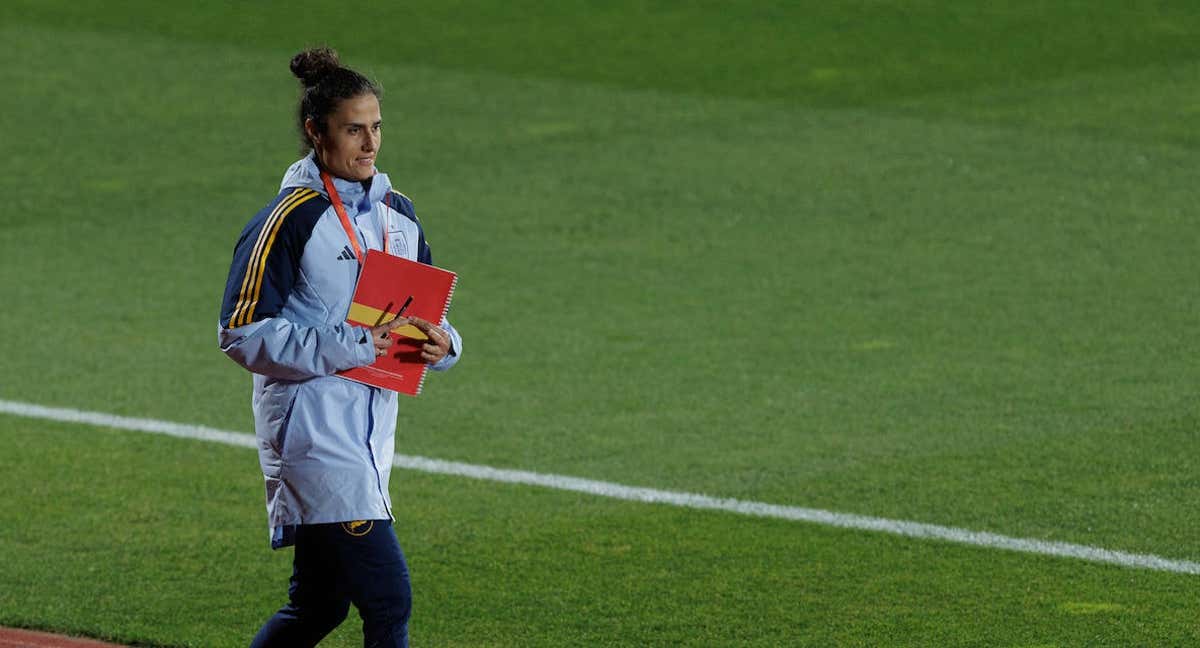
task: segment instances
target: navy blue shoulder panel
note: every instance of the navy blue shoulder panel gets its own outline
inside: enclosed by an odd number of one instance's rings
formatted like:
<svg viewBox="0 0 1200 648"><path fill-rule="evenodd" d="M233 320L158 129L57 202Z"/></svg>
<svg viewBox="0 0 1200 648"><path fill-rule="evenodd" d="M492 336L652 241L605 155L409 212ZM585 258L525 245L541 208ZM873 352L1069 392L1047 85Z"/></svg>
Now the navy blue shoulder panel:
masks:
<svg viewBox="0 0 1200 648"><path fill-rule="evenodd" d="M384 199L385 203L394 210L406 216L410 220L419 225L419 220L416 215L412 201L406 196L393 190L388 192Z"/></svg>
<svg viewBox="0 0 1200 648"><path fill-rule="evenodd" d="M415 209L412 202L407 196L395 191L389 191L384 201L387 206L406 217L418 227L419 238L417 260L422 263L432 265L432 255L424 234L422 225L415 213Z"/></svg>
<svg viewBox="0 0 1200 648"><path fill-rule="evenodd" d="M223 327L233 328L278 315L296 282L301 257L317 221L331 204L326 198L312 189L297 187L284 189L245 226L235 247L221 309L220 321Z"/></svg>

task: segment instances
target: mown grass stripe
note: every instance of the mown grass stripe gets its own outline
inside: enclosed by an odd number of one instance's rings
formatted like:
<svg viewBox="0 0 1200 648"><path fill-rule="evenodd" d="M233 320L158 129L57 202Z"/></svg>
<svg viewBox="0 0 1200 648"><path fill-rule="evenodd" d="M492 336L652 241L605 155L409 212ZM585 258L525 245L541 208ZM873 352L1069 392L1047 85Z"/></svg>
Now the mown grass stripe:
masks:
<svg viewBox="0 0 1200 648"><path fill-rule="evenodd" d="M727 512L743 515L781 519L924 539L940 540L954 543L1117 565L1126 567L1195 575L1200 575L1200 563L1076 544L1007 536L993 533L908 521L726 498L717 498L700 494L635 487L562 475L508 469L397 454L392 462L396 468L482 480L542 487L622 500ZM39 405L0 399L0 412L24 417L85 424L215 442L256 449L258 440L252 435L201 426Z"/></svg>

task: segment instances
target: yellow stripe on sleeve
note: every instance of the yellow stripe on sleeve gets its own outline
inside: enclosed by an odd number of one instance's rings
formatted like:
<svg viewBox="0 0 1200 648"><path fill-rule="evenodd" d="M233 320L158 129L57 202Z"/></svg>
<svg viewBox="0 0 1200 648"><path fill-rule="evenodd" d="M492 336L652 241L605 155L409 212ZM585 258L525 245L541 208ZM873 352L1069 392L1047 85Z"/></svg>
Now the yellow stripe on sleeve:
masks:
<svg viewBox="0 0 1200 648"><path fill-rule="evenodd" d="M266 220L256 242L255 247L248 262L239 297L239 301L230 320L230 329L251 323L253 310L260 294L265 262L276 233L285 216L298 205L318 195L315 191L305 188L298 188L281 201Z"/></svg>
<svg viewBox="0 0 1200 648"><path fill-rule="evenodd" d="M236 328L240 319L239 314L245 310L249 304L250 290L257 260L265 244L270 226L280 213L284 209L306 191L312 191L302 188L298 188L281 200L265 221L248 261L242 284L238 294L238 300L229 321L229 328Z"/></svg>

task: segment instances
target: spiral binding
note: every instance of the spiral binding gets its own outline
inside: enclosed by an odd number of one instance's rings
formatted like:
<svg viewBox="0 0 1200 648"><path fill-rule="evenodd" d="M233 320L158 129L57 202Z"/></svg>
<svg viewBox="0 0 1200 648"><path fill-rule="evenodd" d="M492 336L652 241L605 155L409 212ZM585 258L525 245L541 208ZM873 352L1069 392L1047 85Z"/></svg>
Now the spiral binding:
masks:
<svg viewBox="0 0 1200 648"><path fill-rule="evenodd" d="M449 289L444 307L440 317L437 323L438 326L447 319L447 316L457 284L458 278L457 273L452 273L451 285ZM417 386L415 391L415 395L420 395L423 387L426 376L429 372L428 364L422 368L419 376Z"/></svg>

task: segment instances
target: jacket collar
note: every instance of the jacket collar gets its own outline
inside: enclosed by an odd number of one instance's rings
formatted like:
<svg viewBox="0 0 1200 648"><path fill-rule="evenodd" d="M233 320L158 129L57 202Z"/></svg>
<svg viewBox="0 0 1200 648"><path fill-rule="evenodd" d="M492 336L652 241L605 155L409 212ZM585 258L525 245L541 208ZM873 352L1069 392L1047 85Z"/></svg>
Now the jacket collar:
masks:
<svg viewBox="0 0 1200 648"><path fill-rule="evenodd" d="M374 203L382 201L391 189L390 177L376 169L367 189L361 183L332 176L333 184L351 217L371 209ZM280 188L305 187L318 192L328 199L327 191L321 178L315 152L310 152L308 155L292 164L283 177Z"/></svg>

